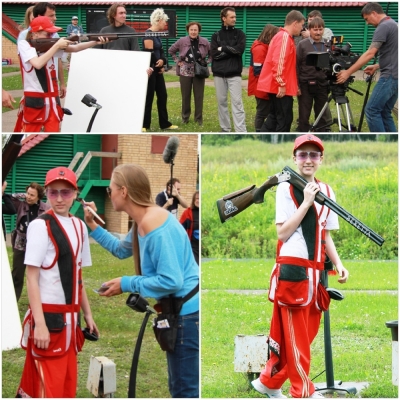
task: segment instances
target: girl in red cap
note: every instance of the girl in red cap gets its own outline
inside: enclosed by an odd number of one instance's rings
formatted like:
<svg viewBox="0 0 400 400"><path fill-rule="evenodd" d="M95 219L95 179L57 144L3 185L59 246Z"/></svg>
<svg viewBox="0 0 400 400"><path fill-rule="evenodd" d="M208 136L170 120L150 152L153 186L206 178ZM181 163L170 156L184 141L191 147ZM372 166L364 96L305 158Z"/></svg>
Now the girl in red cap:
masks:
<svg viewBox="0 0 400 400"><path fill-rule="evenodd" d="M302 192L288 182L279 184L276 195L276 224L278 236L278 243L276 263L272 273L269 297L274 306L268 342L271 356L259 378L252 382L253 387L259 392L271 398L286 398L280 389L288 378L291 384L290 393L293 398L320 398L325 397L315 390L314 385L308 376L310 368L310 346L318 331L322 312L328 309L330 298L320 281L325 265L325 253L329 256L339 275L339 283L345 283L350 275L343 265L330 235L330 231L339 228L338 216L327 207L314 202L316 194L320 191L335 201L335 195L330 187L315 178L315 174L322 163L324 149L322 141L314 135L302 135L294 142L293 161L297 166L298 172L308 183Z"/></svg>
<svg viewBox="0 0 400 400"><path fill-rule="evenodd" d="M98 42L92 41L77 44L64 38L60 38L56 42L50 49L43 53L39 53L28 41L31 39L50 39L54 33L63 29L53 25L52 21L47 16L40 16L33 19L30 25L31 30L27 34L26 40L22 40L18 41L18 50L24 87L24 97L21 101L17 120L14 132L40 132L42 129L47 132L59 132L64 113L61 107L56 74L57 66L53 59L62 57L64 51L69 52L77 52L95 46ZM107 41L100 37L99 41L104 44Z"/></svg>
<svg viewBox="0 0 400 400"><path fill-rule="evenodd" d="M68 213L77 195L76 174L66 167L58 167L47 172L45 185L47 198L51 209L34 220L29 226L27 233L26 254L25 258L29 307L24 319L21 345L26 351L26 359L17 397L33 397L72 398L76 396L77 382L77 354L84 344L84 335L80 326L78 313L82 310L89 333L99 334L92 315L82 278L82 267L91 265L91 259L87 228L81 220Z"/></svg>

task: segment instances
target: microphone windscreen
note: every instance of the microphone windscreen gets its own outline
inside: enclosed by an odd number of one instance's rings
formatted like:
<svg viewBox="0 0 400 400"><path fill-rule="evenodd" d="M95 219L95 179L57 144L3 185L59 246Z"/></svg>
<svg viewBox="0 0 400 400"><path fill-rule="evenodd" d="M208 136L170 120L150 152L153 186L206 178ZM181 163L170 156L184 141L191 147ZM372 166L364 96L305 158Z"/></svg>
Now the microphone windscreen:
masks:
<svg viewBox="0 0 400 400"><path fill-rule="evenodd" d="M163 159L165 163L171 163L175 157L178 149L179 143L179 138L175 136L173 136L168 139L166 146L163 153Z"/></svg>

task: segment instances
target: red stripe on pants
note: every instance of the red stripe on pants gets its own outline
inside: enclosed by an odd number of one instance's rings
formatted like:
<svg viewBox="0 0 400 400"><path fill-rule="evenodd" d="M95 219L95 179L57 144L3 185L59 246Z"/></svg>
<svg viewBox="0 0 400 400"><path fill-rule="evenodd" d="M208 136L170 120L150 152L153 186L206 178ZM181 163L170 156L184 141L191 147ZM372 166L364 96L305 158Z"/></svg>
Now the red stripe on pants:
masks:
<svg viewBox="0 0 400 400"><path fill-rule="evenodd" d="M64 355L57 357L51 357L36 359L32 357L30 347L27 350L27 355L18 392L23 398L27 396L38 398L75 398L77 387L77 355L72 344L69 349Z"/></svg>
<svg viewBox="0 0 400 400"><path fill-rule="evenodd" d="M280 389L288 378L291 383L290 394L295 398L302 398L309 397L315 390L314 384L311 381L308 376L310 368L310 346L318 332L322 313L315 306L314 302L310 306L303 308L301 307L297 308L279 307L280 314L283 332L282 331L281 353L285 351L286 359L286 364L279 364L279 372L272 376L266 371L271 371L273 365L277 364L279 358L271 351L271 357L268 361L266 367L260 374L260 381L266 386L271 389Z"/></svg>

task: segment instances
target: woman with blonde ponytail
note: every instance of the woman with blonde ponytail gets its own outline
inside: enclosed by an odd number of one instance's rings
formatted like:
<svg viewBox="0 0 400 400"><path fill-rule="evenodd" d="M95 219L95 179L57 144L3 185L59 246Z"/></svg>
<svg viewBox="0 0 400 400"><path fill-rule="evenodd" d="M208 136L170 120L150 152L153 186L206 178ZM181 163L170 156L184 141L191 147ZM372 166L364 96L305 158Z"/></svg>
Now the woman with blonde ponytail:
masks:
<svg viewBox="0 0 400 400"><path fill-rule="evenodd" d="M139 293L144 297L154 298L160 301L170 296L180 298L184 297L199 284L199 269L193 256L190 242L185 231L177 219L170 213L153 202L149 178L143 168L135 164L125 164L116 167L113 171L108 192L114 210L127 213L134 222L134 226L125 239L121 241L96 224L91 213L85 210L85 221L92 230L91 236L101 245L119 258L126 258L134 254L136 275L119 277L108 281L102 285L108 289L100 294L107 297L121 294L125 292ZM172 397L176 398L199 397L199 296L198 292L183 304L178 317L178 332L174 350L167 352L169 383L169 389ZM88 203L95 210L95 203Z"/></svg>

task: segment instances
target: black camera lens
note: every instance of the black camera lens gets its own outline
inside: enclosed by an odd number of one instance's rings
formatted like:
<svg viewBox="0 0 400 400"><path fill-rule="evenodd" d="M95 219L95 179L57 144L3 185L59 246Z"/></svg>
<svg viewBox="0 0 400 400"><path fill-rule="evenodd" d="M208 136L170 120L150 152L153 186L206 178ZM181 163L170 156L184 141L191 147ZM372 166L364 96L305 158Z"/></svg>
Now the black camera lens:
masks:
<svg viewBox="0 0 400 400"><path fill-rule="evenodd" d="M341 50L342 54L345 54L346 55L350 53L352 45L349 42L347 43L346 44L342 46Z"/></svg>

